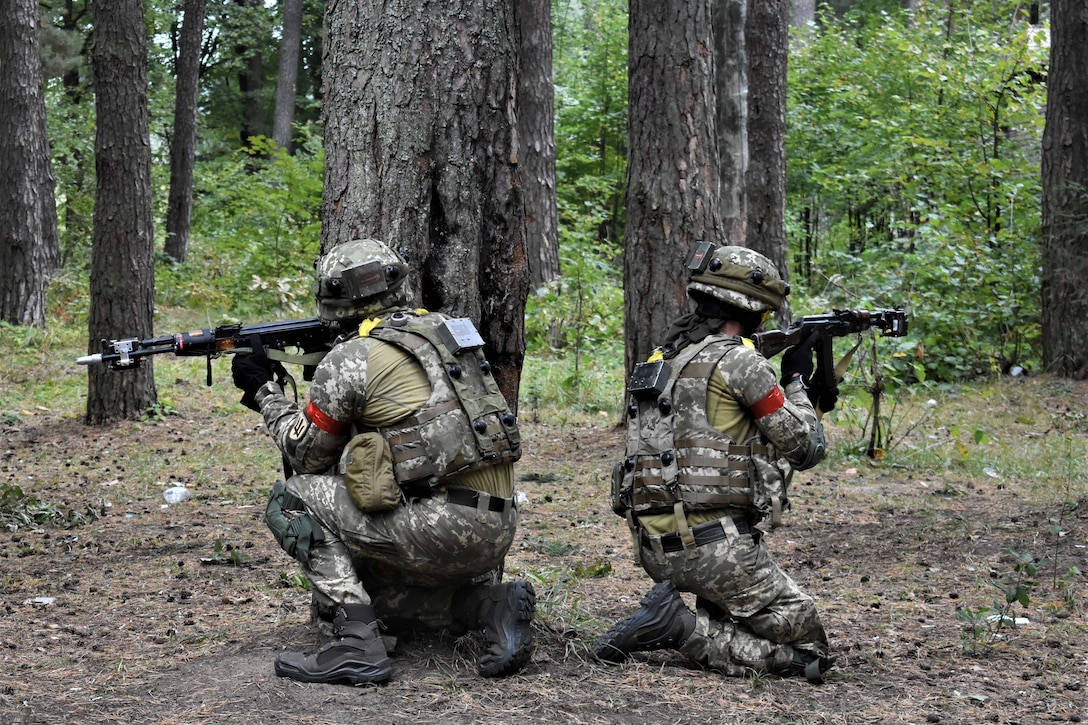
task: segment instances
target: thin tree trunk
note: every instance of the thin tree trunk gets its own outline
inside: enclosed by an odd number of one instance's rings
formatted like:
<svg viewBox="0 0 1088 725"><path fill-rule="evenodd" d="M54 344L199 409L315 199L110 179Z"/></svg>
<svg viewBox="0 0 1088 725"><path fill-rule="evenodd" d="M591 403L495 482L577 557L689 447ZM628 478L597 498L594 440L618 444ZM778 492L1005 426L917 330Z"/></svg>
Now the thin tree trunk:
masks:
<svg viewBox="0 0 1088 725"><path fill-rule="evenodd" d="M176 91L173 135L171 139L170 169L171 173L166 223L165 253L179 263L186 262L189 243L194 184L195 150L197 131L197 110L202 40L207 4L207 0L185 0L183 21L176 72Z"/></svg>
<svg viewBox="0 0 1088 725"><path fill-rule="evenodd" d="M748 128L749 164L746 177L747 203L748 207L747 246L763 254L773 261L783 278L788 279L788 251L785 220L785 179L786 171L785 138L786 86L788 50L787 0L760 0L749 5L745 35L749 65Z"/></svg>
<svg viewBox="0 0 1088 725"><path fill-rule="evenodd" d="M513 5L516 23L520 33L520 65L517 96L521 177L526 220L526 250L531 284L536 287L559 277L558 219L555 183L554 90L552 72L552 33L551 4L538 0L515 0Z"/></svg>
<svg viewBox="0 0 1088 725"><path fill-rule="evenodd" d="M1051 4L1051 51L1047 87L1047 103L1042 155L1042 334L1044 367L1058 374L1083 380L1088 376L1088 254L1088 42L1088 8L1082 0L1053 0Z"/></svg>
<svg viewBox="0 0 1088 725"><path fill-rule="evenodd" d="M239 89L242 106L242 122L239 133L242 147L247 149L251 144L251 138L265 133L265 110L262 97L263 83L263 59L260 48L247 45L241 45L236 50L244 65L238 75ZM253 7L260 0L235 0L236 4L243 8Z"/></svg>
<svg viewBox="0 0 1088 725"><path fill-rule="evenodd" d="M748 95L747 58L744 36L747 0L721 0L714 5L714 28L716 63L717 130L721 183L720 209L724 231L724 243L746 246L747 209L745 179L748 166Z"/></svg>
<svg viewBox="0 0 1088 725"><path fill-rule="evenodd" d="M278 147L290 152L294 121L301 37L302 0L283 0L283 23L273 113L273 140Z"/></svg>

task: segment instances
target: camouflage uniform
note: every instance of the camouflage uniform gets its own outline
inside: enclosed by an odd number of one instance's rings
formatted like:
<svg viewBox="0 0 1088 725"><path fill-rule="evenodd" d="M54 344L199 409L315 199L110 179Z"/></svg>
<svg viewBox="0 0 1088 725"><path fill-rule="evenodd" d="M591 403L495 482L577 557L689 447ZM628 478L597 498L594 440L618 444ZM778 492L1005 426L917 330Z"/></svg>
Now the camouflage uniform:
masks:
<svg viewBox="0 0 1088 725"><path fill-rule="evenodd" d="M688 260L694 272L687 288L699 309L675 322L665 345L635 370L629 388L627 451L613 474L613 509L628 520L640 564L658 584L643 601L642 610L616 625L594 649L601 660L620 662L632 651L674 647L700 665L737 677L755 671L787 674L802 672L815 682L829 665L827 638L813 599L776 565L756 524L768 516L775 522L788 505L785 470L810 468L822 459L826 446L824 433L802 381L780 383L775 370L747 339L721 332L730 323L737 329L755 330L764 314L779 307L789 289L766 258L745 248L699 245ZM697 595L694 616L680 598L680 590Z"/></svg>
<svg viewBox="0 0 1088 725"><path fill-rule="evenodd" d="M826 654L827 638L814 603L774 561L755 523L774 509L770 496L785 496L783 472L773 460L764 481L753 483L766 489L760 505L741 504L685 513L687 525L694 528L718 522L725 537L696 547L664 551L661 537L679 530L677 515L670 513L634 517L633 532L640 543L639 556L644 569L656 581L671 581L681 590L698 595L697 628L680 650L701 665L732 675L743 675L748 669L781 673L791 665L792 651L781 644ZM677 411L693 422L702 421L707 433L718 430L728 439L779 451L787 460L800 465L808 454L810 437L824 435L801 383L791 383L782 394L774 368L758 353L738 343L738 339L718 336L704 348L700 357L719 357L708 376L676 402ZM782 407L760 419L747 412L761 401L783 395Z"/></svg>
<svg viewBox="0 0 1088 725"><path fill-rule="evenodd" d="M452 478L436 489L422 489L392 510L370 513L361 512L350 499L342 476L328 471L335 466L354 430L388 428L421 408L433 389L426 373L413 356L395 346L369 336L360 336L338 343L316 369L306 409L286 397L276 383L268 383L256 396L270 434L298 474L286 481L286 491L305 504L305 510L321 526L324 542L311 550L307 561L300 562L321 605L349 603L373 604L382 623L408 620L435 627L451 625L451 598L455 588L500 567L512 542L518 515L512 499L512 463L508 462ZM448 502L450 487L476 492L478 503L472 507ZM446 319L434 312L426 317Z"/></svg>
<svg viewBox="0 0 1088 725"><path fill-rule="evenodd" d="M331 638L313 653L283 652L276 656L276 674L303 682L373 684L388 681L393 669L379 628L454 627L457 631L483 629L489 649L476 660L480 675L493 678L519 671L532 657L535 594L531 583L521 580L500 582L502 562L512 542L517 523L512 466L521 454L517 424L494 380L481 348L484 343L470 321L408 308L407 262L379 239L359 239L335 246L318 260L315 293L319 318L341 335L315 369L305 408L287 398L273 376L273 368L257 339L250 355L236 355L232 363L233 382L245 392L241 403L260 412L288 467L299 472L273 487L265 513L266 523L284 550L299 562L311 585L318 613L331 620Z"/></svg>

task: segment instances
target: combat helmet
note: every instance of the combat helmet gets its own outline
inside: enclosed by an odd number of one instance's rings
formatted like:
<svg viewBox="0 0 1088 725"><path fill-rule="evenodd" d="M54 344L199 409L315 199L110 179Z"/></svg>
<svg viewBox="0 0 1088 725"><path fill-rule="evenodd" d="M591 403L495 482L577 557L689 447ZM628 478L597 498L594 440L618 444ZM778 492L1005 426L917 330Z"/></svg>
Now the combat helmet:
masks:
<svg viewBox="0 0 1088 725"><path fill-rule="evenodd" d="M790 290L790 285L783 280L772 261L756 251L741 246L729 246L717 247L711 243L703 242L695 245L688 257L686 264L691 273L687 287L688 295L694 298L705 295L731 306L754 312L780 311Z"/></svg>
<svg viewBox="0 0 1088 725"><path fill-rule="evenodd" d="M407 306L410 292L405 284L409 268L402 257L381 241L373 239L359 239L337 245L317 260L314 290L319 318L327 322L335 322L351 319L362 319L387 309Z"/></svg>

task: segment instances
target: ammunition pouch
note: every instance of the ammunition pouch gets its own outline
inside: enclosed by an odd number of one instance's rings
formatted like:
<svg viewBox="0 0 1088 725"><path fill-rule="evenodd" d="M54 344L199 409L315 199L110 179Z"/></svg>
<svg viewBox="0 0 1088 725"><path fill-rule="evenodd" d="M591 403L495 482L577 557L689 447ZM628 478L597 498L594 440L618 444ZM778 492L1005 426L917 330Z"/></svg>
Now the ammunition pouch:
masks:
<svg viewBox="0 0 1088 725"><path fill-rule="evenodd" d="M357 435L349 441L341 458L339 471L343 475L345 487L354 504L363 512L373 512L389 510L397 507L402 499L401 489L395 478L389 445L382 435L376 432L366 432Z"/></svg>
<svg viewBox="0 0 1088 725"><path fill-rule="evenodd" d="M269 501L266 507L265 520L275 539L286 553L304 565L308 564L312 549L325 541L323 529L306 511L301 499L288 492L284 481L277 481L271 489Z"/></svg>

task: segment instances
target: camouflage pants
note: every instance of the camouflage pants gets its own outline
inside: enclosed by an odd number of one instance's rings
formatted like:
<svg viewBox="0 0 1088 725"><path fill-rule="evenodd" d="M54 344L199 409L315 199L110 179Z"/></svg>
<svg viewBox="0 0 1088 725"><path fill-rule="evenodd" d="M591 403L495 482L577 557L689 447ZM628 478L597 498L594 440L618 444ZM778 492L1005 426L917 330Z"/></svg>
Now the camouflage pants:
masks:
<svg viewBox="0 0 1088 725"><path fill-rule="evenodd" d="M454 592L462 585L492 580L511 545L516 528L517 511L511 504L503 513L486 510L487 494L480 494L485 504L480 509L447 502L445 491L437 490L432 498L414 498L389 511L365 513L354 506L339 475L296 475L287 481L287 490L303 501L309 514L324 530L324 542L311 550L308 563L301 564L319 605L334 606L346 603L373 604L379 619L439 628L452 624L451 607Z"/></svg>
<svg viewBox="0 0 1088 725"><path fill-rule="evenodd" d="M641 546L641 564L655 581L671 580L681 591L693 592L699 598L695 631L681 651L700 665L731 675L743 676L750 670L781 673L790 665L795 648L826 655L828 647L827 638L813 599L802 591L774 562L760 534L739 533L730 518L720 520L726 535L724 539L686 550L665 553L659 546Z"/></svg>

